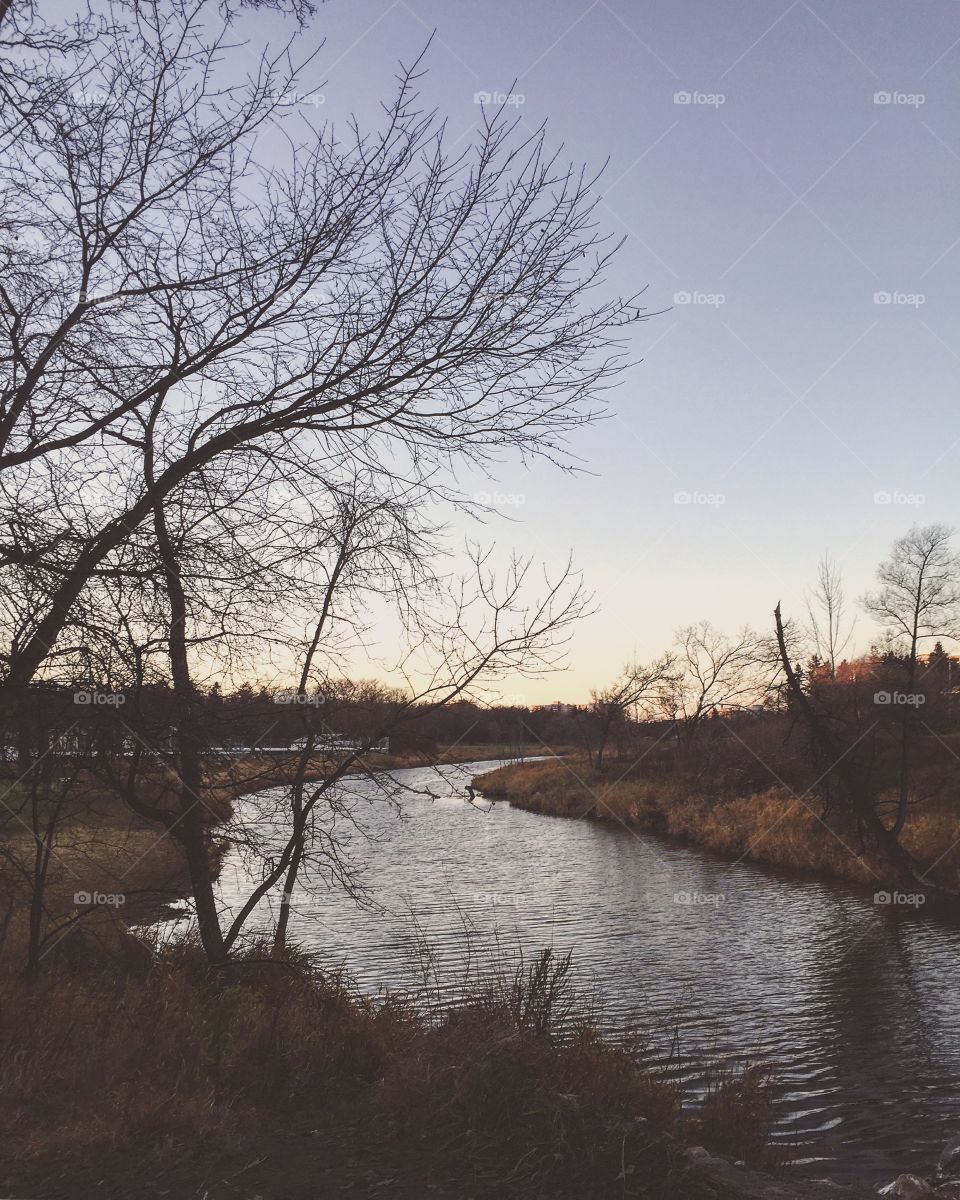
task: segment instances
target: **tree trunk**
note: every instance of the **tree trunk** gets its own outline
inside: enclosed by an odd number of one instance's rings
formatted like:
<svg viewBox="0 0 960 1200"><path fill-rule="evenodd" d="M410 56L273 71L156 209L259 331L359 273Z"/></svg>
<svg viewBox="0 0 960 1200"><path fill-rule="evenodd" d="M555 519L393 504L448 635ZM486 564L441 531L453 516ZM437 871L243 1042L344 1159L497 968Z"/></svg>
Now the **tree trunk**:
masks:
<svg viewBox="0 0 960 1200"><path fill-rule="evenodd" d="M901 833L906 821L908 806L912 742L914 730L915 707L913 701L915 693L917 670L917 620L916 613L909 662L906 697L907 701L904 707L901 735L898 810L892 833L897 836Z"/></svg>
<svg viewBox="0 0 960 1200"><path fill-rule="evenodd" d="M303 844L301 836L297 841L285 881L281 902L281 906L275 930L273 946L273 954L277 957L282 956L286 946L286 937L289 920L289 914L291 901L302 858Z"/></svg>
<svg viewBox="0 0 960 1200"><path fill-rule="evenodd" d="M224 961L226 951L214 894L208 821L204 820L202 794L203 782L199 744L196 737L193 695L186 641L186 601L181 579L179 563L170 538L162 506L154 510L154 524L171 608L168 647L176 707L179 768L178 803L181 817L170 830L184 850L194 899L201 942L210 962Z"/></svg>

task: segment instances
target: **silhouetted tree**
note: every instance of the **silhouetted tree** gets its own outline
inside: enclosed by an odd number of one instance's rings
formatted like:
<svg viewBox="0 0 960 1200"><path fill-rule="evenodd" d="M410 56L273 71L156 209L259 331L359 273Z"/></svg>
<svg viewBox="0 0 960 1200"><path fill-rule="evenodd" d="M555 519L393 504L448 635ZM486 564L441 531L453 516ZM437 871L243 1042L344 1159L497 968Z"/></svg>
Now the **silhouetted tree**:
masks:
<svg viewBox="0 0 960 1200"><path fill-rule="evenodd" d="M926 640L960 636L960 559L950 546L954 531L944 525L934 524L923 527L915 526L895 542L890 556L876 571L880 587L863 598L863 605L903 654L905 663L904 702L897 708L901 721L901 748L898 810L893 832L899 836L906 820L909 800L911 751L919 719L918 683L921 647Z"/></svg>
<svg viewBox="0 0 960 1200"><path fill-rule="evenodd" d="M629 715L639 720L641 706L651 711L665 689L675 687L678 681L677 663L673 654L667 653L649 664L633 663L626 666L616 680L608 688L592 692L591 713L594 721L596 742L596 768L602 770L605 751L611 736L617 728L623 725Z"/></svg>

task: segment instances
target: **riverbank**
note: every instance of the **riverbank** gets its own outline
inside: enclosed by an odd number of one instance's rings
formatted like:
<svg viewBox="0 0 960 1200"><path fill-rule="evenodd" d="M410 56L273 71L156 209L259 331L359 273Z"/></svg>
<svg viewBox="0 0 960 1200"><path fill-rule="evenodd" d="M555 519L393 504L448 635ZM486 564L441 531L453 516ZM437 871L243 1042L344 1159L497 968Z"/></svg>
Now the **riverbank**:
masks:
<svg viewBox="0 0 960 1200"><path fill-rule="evenodd" d="M242 1195L284 1200L299 1196L453 1197L688 1196L729 1200L815 1200L865 1194L735 1168L730 1158L765 1158L763 1078L716 1082L728 1101L706 1106L706 1117L682 1109L649 1109L648 1087L661 1089L657 1105L678 1094L656 1069L645 1069L644 1056L632 1059L645 1099L621 1090L623 1057L608 1057L589 1008L580 1010L580 1028L593 1035L573 1061L549 1024L538 1029L527 975L518 993L507 969L497 991L463 1027L463 1008L441 1010L439 985L426 1009L406 995L384 996L375 985L390 969L364 982L369 1001L335 976L319 974L285 990L268 988L270 976L287 965L244 960L210 973L187 947L145 954L138 940L123 938L131 968L119 971L101 944L90 944L84 923L52 950L34 992L25 995L11 978L0 996L11 1040L0 1044L0 1070L10 1073L10 1135L29 1171L2 1178L7 1194L30 1200L138 1194L221 1199ZM468 826L488 827L498 819L536 832L524 853L535 853L541 824L504 806L484 815L460 805L424 809L423 831L447 822L461 845ZM607 1156L586 1160L594 1175L576 1176L567 1146L582 1121L592 1130L590 1147L605 1145ZM610 839L570 822L553 833L605 846ZM633 1152L638 1128L662 1145L662 1161ZM626 1146L626 1178L619 1158L611 1187L608 1149L616 1134ZM533 1061L531 1089L517 1088L510 1074ZM102 1130L124 1128L121 1108L134 1134L105 1139ZM686 1149L705 1141L715 1149L712 1158ZM41 1028L25 1019L33 1010L50 1015ZM350 942L349 962L362 961L360 940ZM330 951L329 930L323 928L316 948ZM179 1067L176 1079L165 1073L167 1059ZM392 942L390 926L380 927L380 941ZM516 1134L512 1142L498 1122L502 1118ZM745 1061L723 1047L723 1061ZM508 875L489 887L505 893ZM386 1102L382 1086L391 1079L395 1085ZM550 1002L550 1021L565 1006ZM656 1176L657 1162L667 1162L667 1174ZM769 1061L753 1047L750 1061ZM703 1067L721 1055L711 1047Z"/></svg>
<svg viewBox="0 0 960 1200"><path fill-rule="evenodd" d="M520 747L485 744L459 744L431 753L410 751L403 753L370 752L348 768L347 774L358 775L376 771L404 770L421 767L528 758L536 756L543 748L534 744ZM296 755L288 758L252 756L208 769L208 787L219 803L230 803L241 796L290 783L296 774L299 764ZM305 782L318 782L327 776L338 759L319 755L310 759L306 769Z"/></svg>
<svg viewBox="0 0 960 1200"><path fill-rule="evenodd" d="M28 935L27 918L33 893L34 850L33 822L49 835L51 847L43 891L43 926L50 939L73 936L71 926L80 910L85 924L112 944L115 930L102 905L89 908L83 897L109 897L129 925L149 924L163 919L174 904L190 893L190 880L179 844L165 833L164 827L133 812L118 793L91 777L59 808L54 800L41 803L34 815L27 790L14 783L6 790L0 825L5 851L0 862L0 951L14 960L23 960ZM226 827L241 796L290 783L296 771L297 758L248 757L226 763L209 761L204 765L204 786L198 798L202 812L211 828ZM518 747L460 744L432 753L370 754L350 768L350 775L453 763L495 761L522 751ZM336 766L336 760L317 755L307 766L307 782L321 781ZM216 875L228 842L220 837L211 848L210 873Z"/></svg>
<svg viewBox="0 0 960 1200"><path fill-rule="evenodd" d="M510 963L456 1008L440 1010L407 994L362 999L342 977L325 975L295 951L283 962L267 960L258 946L216 971L206 966L193 945L181 944L130 956L123 967L91 945L82 962L53 960L33 988L11 978L0 983L5 1020L0 1028L0 1121L8 1157L0 1181L5 1194L54 1200L135 1195L277 1200L298 1195L392 1197L396 1200L537 1197L688 1197L703 1200L718 1194L683 1146L703 1143L731 1157L766 1161L771 1097L759 1071L719 1080L698 1112L684 1110L678 1089L632 1050L603 1040L588 1004L570 988L569 960L545 951L531 964Z"/></svg>
<svg viewBox="0 0 960 1200"><path fill-rule="evenodd" d="M697 778L680 773L637 776L611 763L604 772L597 772L585 759L556 758L535 763L509 764L474 778L473 787L488 799L505 799L518 808L545 815L615 822L701 847L729 858L768 864L874 886L885 883L884 868L859 851L856 830L847 827L837 814L825 813L819 797L798 795L785 786L775 785L741 794L729 784L706 794ZM921 862L936 862L936 878L952 887L960 886L960 819L944 805L914 815L903 832L903 846Z"/></svg>

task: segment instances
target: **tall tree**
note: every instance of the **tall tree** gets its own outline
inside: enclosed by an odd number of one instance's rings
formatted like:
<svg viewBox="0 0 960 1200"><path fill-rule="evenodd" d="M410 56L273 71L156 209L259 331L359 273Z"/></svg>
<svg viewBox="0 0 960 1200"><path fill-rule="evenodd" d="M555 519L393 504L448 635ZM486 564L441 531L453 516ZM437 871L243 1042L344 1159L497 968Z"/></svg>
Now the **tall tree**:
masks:
<svg viewBox="0 0 960 1200"><path fill-rule="evenodd" d="M905 702L898 707L901 724L901 742L898 807L893 832L899 836L906 820L909 798L911 753L919 719L917 694L922 644L927 641L960 636L960 558L950 545L955 531L941 523L914 527L895 541L890 555L877 569L878 589L863 596L863 605L902 654L905 662Z"/></svg>
<svg viewBox="0 0 960 1200"><path fill-rule="evenodd" d="M664 691L664 708L677 723L685 740L692 740L707 719L719 713L743 708L760 702L769 690L774 672L769 642L747 627L732 635L724 634L707 620L678 630L675 641L677 667L672 686Z"/></svg>
<svg viewBox="0 0 960 1200"><path fill-rule="evenodd" d="M98 39L65 49L57 64L58 86L10 139L0 119L0 325L6 344L0 379L0 503L4 510L0 565L14 591L27 568L47 586L2 647L7 689L22 686L70 640L70 626L98 574L117 570L130 541L183 485L211 470L230 474L261 457L309 463L335 480L352 463L415 486L443 475L455 459L483 462L505 450L562 455L566 436L594 415L602 392L623 366L622 330L641 315L635 298L596 298L613 247L595 232L593 180L547 152L542 130L531 135L504 115L487 116L471 148L451 153L441 121L417 108L417 63L405 71L378 131L317 126L281 100L299 85L287 51L264 55L248 83L234 84L222 72L228 37L207 6L175 0L114 1ZM270 140L273 158L262 164L254 154ZM151 443L152 477L142 470Z"/></svg>
<svg viewBox="0 0 960 1200"><path fill-rule="evenodd" d="M855 621L847 618L846 603L841 569L826 553L818 562L818 576L816 588L806 598L808 629L815 653L828 670L831 679L835 679L837 665L852 639Z"/></svg>

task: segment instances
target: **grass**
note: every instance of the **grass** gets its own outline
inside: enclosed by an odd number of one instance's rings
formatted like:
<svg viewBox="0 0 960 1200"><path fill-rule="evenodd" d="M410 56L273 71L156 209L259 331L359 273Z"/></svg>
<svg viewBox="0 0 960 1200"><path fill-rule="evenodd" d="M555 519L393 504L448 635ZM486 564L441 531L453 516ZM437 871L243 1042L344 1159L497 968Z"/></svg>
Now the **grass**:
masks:
<svg viewBox="0 0 960 1200"><path fill-rule="evenodd" d="M97 1195L236 1196L235 1176L244 1172L244 1195L341 1194L419 1196L435 1184L440 1196L466 1196L641 1197L706 1196L685 1165L680 1143L689 1136L733 1157L763 1157L770 1098L758 1075L726 1078L697 1116L684 1116L677 1087L647 1067L634 1049L606 1041L570 982L569 961L545 950L530 964L517 964L474 988L465 1002L440 1010L405 996L360 997L341 975L326 975L295 950L283 962L265 961L263 947L254 946L224 969L211 970L190 942L158 949L149 962L134 970L96 952L69 963L57 960L32 989L12 978L0 983L0 1128L13 1168L1 1181L7 1195L80 1196L95 1181ZM316 1188L324 1171L330 1191Z"/></svg>
<svg viewBox="0 0 960 1200"><path fill-rule="evenodd" d="M44 894L43 932L53 943L78 912L83 912L82 921L110 943L116 944L115 924L106 908L87 908L76 900L77 894L119 896L127 923L156 921L170 904L189 892L189 878L179 845L158 826L133 814L113 792L85 787L81 795L71 795L54 824L52 846ZM6 791L0 822L1 855L0 866L0 951L5 961L26 961L27 919L17 920L30 907L37 842L31 830L32 819L27 794L16 784ZM41 804L38 825L41 837L45 836L50 813Z"/></svg>
<svg viewBox="0 0 960 1200"><path fill-rule="evenodd" d="M728 857L776 865L863 883L877 883L883 872L860 852L856 834L836 813L824 812L822 801L799 786L794 791L778 784L760 783L741 792L735 780L710 784L682 772L619 775L624 766L613 762L603 773L595 771L585 759L510 764L477 777L473 784L485 797L507 799L517 807L548 815L615 821L698 845ZM938 863L933 877L951 886L960 886L960 820L948 798L914 807L903 834L903 843L920 863Z"/></svg>

